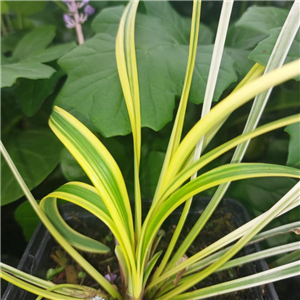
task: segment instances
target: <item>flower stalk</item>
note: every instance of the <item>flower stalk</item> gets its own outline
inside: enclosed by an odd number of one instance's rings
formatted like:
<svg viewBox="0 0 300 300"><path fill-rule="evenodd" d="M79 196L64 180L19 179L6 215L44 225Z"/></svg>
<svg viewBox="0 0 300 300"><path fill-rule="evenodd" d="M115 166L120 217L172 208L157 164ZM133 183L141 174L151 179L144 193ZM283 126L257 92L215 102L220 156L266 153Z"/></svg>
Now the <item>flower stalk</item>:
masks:
<svg viewBox="0 0 300 300"><path fill-rule="evenodd" d="M70 29L75 28L78 40L79 45L83 44L84 42L84 37L81 24L82 25L88 18L88 16L92 15L95 11L95 10L92 6L88 5L89 0L84 0L79 2L74 0L64 0L63 2L67 5L68 11L68 13L63 15L63 17L66 27ZM83 13L78 11L83 8Z"/></svg>

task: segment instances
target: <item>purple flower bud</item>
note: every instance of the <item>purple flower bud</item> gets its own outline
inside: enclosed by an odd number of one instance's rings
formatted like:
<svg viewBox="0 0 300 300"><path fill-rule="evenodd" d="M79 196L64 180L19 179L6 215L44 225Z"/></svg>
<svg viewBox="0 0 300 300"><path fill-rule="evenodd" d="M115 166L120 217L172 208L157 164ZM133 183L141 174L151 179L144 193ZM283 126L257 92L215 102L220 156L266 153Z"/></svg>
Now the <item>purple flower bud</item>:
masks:
<svg viewBox="0 0 300 300"><path fill-rule="evenodd" d="M70 0L62 0L63 3L67 4L69 1Z"/></svg>
<svg viewBox="0 0 300 300"><path fill-rule="evenodd" d="M65 23L67 28L74 28L76 24L75 25L75 21L67 14L64 14L63 17Z"/></svg>
<svg viewBox="0 0 300 300"><path fill-rule="evenodd" d="M72 20L72 19L68 14L64 14L63 17L65 23L73 21Z"/></svg>
<svg viewBox="0 0 300 300"><path fill-rule="evenodd" d="M117 275L113 273L110 273L105 275L106 280L112 283L117 277Z"/></svg>
<svg viewBox="0 0 300 300"><path fill-rule="evenodd" d="M88 16L92 15L93 13L94 15L95 9L96 8L91 7L93 6L88 5L84 7L84 13Z"/></svg>

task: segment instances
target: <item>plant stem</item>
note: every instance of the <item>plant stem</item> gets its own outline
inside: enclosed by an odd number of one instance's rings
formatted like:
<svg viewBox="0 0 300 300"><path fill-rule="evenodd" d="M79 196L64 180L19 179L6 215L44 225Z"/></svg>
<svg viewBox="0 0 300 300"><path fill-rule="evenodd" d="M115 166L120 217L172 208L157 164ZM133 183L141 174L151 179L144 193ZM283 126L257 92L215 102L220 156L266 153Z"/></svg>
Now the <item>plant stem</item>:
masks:
<svg viewBox="0 0 300 300"><path fill-rule="evenodd" d="M3 17L1 14L1 31L5 37L6 36L8 35L7 30L5 23L3 19Z"/></svg>
<svg viewBox="0 0 300 300"><path fill-rule="evenodd" d="M74 14L74 18L76 25L75 27L78 41L79 46L80 45L84 43L84 38L82 30L82 28L79 17L78 9L75 0L71 0L71 3Z"/></svg>

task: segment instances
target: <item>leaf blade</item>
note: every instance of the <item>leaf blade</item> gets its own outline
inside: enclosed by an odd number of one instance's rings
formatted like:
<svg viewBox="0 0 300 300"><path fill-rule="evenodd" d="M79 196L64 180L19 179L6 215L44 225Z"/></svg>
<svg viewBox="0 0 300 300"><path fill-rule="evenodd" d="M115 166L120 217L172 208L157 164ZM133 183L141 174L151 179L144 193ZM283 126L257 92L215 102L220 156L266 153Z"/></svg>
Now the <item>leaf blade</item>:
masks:
<svg viewBox="0 0 300 300"><path fill-rule="evenodd" d="M39 79L50 78L56 70L53 68L49 66L38 63L31 62L33 63L19 62L21 63L9 64L8 64L1 66L1 70L2 74L1 79L1 88L5 87L9 87L13 85L16 81L18 78Z"/></svg>
<svg viewBox="0 0 300 300"><path fill-rule="evenodd" d="M40 204L41 207L44 211L52 223L64 238L73 246L77 249L86 252L101 254L110 252L110 248L103 244L78 232L73 229L64 221L59 212L57 206L57 202L55 198L48 197L43 199Z"/></svg>

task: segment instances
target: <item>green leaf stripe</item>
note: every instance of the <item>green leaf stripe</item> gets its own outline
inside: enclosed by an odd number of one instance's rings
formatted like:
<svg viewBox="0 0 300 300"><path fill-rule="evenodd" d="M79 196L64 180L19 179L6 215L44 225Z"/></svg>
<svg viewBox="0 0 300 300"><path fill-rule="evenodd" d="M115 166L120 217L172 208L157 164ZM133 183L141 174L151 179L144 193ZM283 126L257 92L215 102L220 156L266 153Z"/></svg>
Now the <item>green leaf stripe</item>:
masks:
<svg viewBox="0 0 300 300"><path fill-rule="evenodd" d="M269 164L251 163L240 163L238 164L228 164L214 169L200 176L179 189L164 202L151 221L145 234L145 238L144 251L147 246L147 243L151 242L155 235L158 229L168 216L179 206L191 197L205 190L229 181L234 181L248 178L269 177L267 176L274 177L291 177L300 178L300 170L288 167Z"/></svg>
<svg viewBox="0 0 300 300"><path fill-rule="evenodd" d="M104 204L94 188L87 185L88 184L74 183L69 183L52 193L53 197L51 197L51 194L44 198L40 203L41 208L42 208L55 227L66 240L77 249L88 252L101 253L105 253L110 252L110 248L103 244L97 241L79 233L70 227L61 216L58 210L56 197L75 203L77 203L82 207L87 209L104 222L112 227L111 230L116 233L116 231L109 216ZM106 212L102 212L102 210L106 210Z"/></svg>
<svg viewBox="0 0 300 300"><path fill-rule="evenodd" d="M49 123L52 130L58 137L75 158L82 167L94 185L108 210L112 218L118 232L117 236L120 237L119 243L126 249L126 254L134 273L135 272L134 249L134 242L133 223L128 196L123 178L120 169L108 151L104 146L86 127L70 114L58 107L54 107L53 113L51 115Z"/></svg>
<svg viewBox="0 0 300 300"><path fill-rule="evenodd" d="M201 158L188 166L181 171L168 186L166 191L161 195L161 201L163 200L176 190L197 171L198 171L212 161L223 154L244 142L266 133L282 127L284 127L290 124L293 124L299 121L300 115L296 113L296 115L291 116L263 125L251 132L243 134L215 148L201 157Z"/></svg>
<svg viewBox="0 0 300 300"><path fill-rule="evenodd" d="M194 292L186 293L176 296L171 299L175 300L186 300L191 299L195 300L206 299L210 297L216 296L224 294L257 286L277 281L298 275L299 275L300 262L298 261L289 264L259 273L259 277L257 274L230 281L216 285L210 286Z"/></svg>

